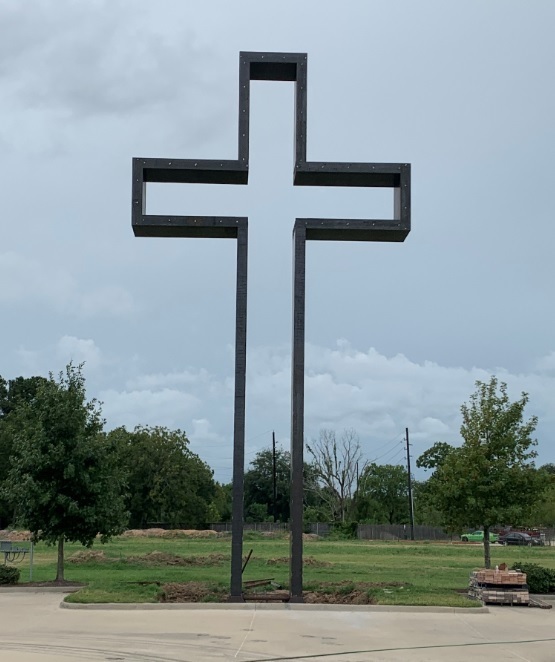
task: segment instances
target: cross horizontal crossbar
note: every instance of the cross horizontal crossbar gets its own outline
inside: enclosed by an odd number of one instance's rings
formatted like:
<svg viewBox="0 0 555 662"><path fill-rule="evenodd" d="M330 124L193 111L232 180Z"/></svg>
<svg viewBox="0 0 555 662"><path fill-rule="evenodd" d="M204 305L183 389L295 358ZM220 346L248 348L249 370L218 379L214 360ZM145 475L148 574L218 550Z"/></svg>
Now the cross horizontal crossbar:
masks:
<svg viewBox="0 0 555 662"><path fill-rule="evenodd" d="M134 222L134 232L136 236L146 237L150 236L165 237L193 237L229 238L236 239L240 230L248 228L248 217L175 216L159 215L143 215Z"/></svg>
<svg viewBox="0 0 555 662"><path fill-rule="evenodd" d="M293 184L297 186L324 186L393 188L394 192L394 208L393 221L360 220L357 225L345 226L342 232L330 225L325 233L314 231L312 238L340 240L381 241L403 241L410 230L410 164L402 163L317 162L307 161L307 55L300 53L274 53L240 52L239 89L238 156L236 160L220 159L133 158L132 224L136 236L216 237L227 236L226 218L216 223L208 222L212 217L195 217L195 223L189 217L146 215L146 186L147 182L170 183L194 183L247 185L249 164L250 80L290 81L295 83L295 156ZM329 219L311 219L324 222Z"/></svg>

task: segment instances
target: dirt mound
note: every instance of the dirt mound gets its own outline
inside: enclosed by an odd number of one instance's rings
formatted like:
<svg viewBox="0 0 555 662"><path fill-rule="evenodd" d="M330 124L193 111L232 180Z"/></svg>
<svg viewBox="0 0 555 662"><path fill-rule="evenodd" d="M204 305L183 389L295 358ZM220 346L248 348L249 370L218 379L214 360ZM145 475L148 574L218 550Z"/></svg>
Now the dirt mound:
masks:
<svg viewBox="0 0 555 662"><path fill-rule="evenodd" d="M330 567L333 565L331 562L321 561L311 556L305 556L303 559L303 565L310 567ZM270 558L265 562L269 565L284 565L289 564L289 557L278 557L276 558Z"/></svg>
<svg viewBox="0 0 555 662"><path fill-rule="evenodd" d="M305 603L349 604L376 604L376 600L373 594L373 589L394 588L409 586L409 584L400 582L352 582L345 580L341 582L321 582L303 594Z"/></svg>
<svg viewBox="0 0 555 662"><path fill-rule="evenodd" d="M376 589L410 586L410 584L398 582L350 582L346 580L341 582L325 582L315 583L303 593L305 603L366 605L378 603L372 591ZM168 583L163 586L159 595L160 602L226 602L228 598L228 588L201 582L187 582L185 583ZM251 593L248 602L267 602L266 594L263 590L256 601L256 595ZM282 593L287 596L287 591L275 591L271 593L274 598L277 593Z"/></svg>
<svg viewBox="0 0 555 662"><path fill-rule="evenodd" d="M354 589L348 593L330 593L308 592L304 592L304 603L333 604L352 604L356 605L375 604L375 599L369 594L367 590L361 589Z"/></svg>
<svg viewBox="0 0 555 662"><path fill-rule="evenodd" d="M303 533L303 540L306 541L312 541L319 540L322 538L318 535L313 533Z"/></svg>
<svg viewBox="0 0 555 662"><path fill-rule="evenodd" d="M171 602L175 603L186 602L226 602L228 598L228 590L223 588L215 588L201 582L187 582L185 583L169 583L164 585L161 590L160 597L160 602Z"/></svg>
<svg viewBox="0 0 555 662"><path fill-rule="evenodd" d="M140 556L131 556L126 558L126 562L142 564L152 566L211 566L220 565L225 561L229 560L229 556L222 554L212 554L205 556L196 556L186 557L175 554L154 551Z"/></svg>
<svg viewBox="0 0 555 662"><path fill-rule="evenodd" d="M70 563L77 564L81 564L93 562L104 563L116 560L108 558L103 551L83 550L84 551L79 551L68 557L67 560Z"/></svg>
<svg viewBox="0 0 555 662"><path fill-rule="evenodd" d="M18 541L29 541L31 538L31 532L25 530L21 531L11 530L0 530L0 540L20 542Z"/></svg>
<svg viewBox="0 0 555 662"><path fill-rule="evenodd" d="M193 538L213 538L218 536L218 532L211 530L195 530L173 529L149 528L151 529L134 529L125 531L121 536L134 538L145 537L168 538L186 537Z"/></svg>

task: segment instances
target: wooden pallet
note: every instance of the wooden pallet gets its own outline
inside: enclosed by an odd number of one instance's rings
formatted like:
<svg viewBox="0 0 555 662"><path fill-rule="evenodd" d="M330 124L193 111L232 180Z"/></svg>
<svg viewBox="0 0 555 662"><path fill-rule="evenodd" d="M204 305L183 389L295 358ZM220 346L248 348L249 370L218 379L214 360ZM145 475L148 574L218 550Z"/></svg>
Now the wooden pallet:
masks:
<svg viewBox="0 0 555 662"><path fill-rule="evenodd" d="M484 604L513 605L528 605L530 602L528 587L526 583L526 574L519 571L503 570L478 570L471 573L469 580L469 587L468 594L470 598L481 600Z"/></svg>
<svg viewBox="0 0 555 662"><path fill-rule="evenodd" d="M289 602L290 598L290 595L288 591L276 591L274 592L260 592L244 593L243 597L246 602Z"/></svg>

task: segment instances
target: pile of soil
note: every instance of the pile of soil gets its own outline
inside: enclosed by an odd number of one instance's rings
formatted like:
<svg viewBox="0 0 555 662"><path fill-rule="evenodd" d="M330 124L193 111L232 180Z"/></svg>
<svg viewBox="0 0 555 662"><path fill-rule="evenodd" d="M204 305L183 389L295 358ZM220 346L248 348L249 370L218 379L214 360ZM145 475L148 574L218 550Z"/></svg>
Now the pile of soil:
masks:
<svg viewBox="0 0 555 662"><path fill-rule="evenodd" d="M103 551L83 550L75 553L66 559L68 562L74 564L101 563L120 562L153 566L213 566L220 565L230 559L229 555L219 554L210 554L206 556L194 556L186 557L175 554L155 551L138 556L133 556L117 558L113 557L107 557Z"/></svg>
<svg viewBox="0 0 555 662"><path fill-rule="evenodd" d="M173 529L149 528L151 529L134 529L125 531L122 535L122 537L129 537L133 538L144 537L169 538L185 537L194 538L213 538L218 537L218 532L211 530L195 530Z"/></svg>
<svg viewBox="0 0 555 662"><path fill-rule="evenodd" d="M303 541L314 541L319 540L322 538L318 535L313 533L303 533Z"/></svg>
<svg viewBox="0 0 555 662"><path fill-rule="evenodd" d="M376 600L372 593L373 589L396 588L408 586L408 584L400 582L351 582L347 580L338 583L328 582L321 582L312 590L304 591L304 603L350 604L376 604Z"/></svg>
<svg viewBox="0 0 555 662"><path fill-rule="evenodd" d="M24 531L8 530L0 530L0 540L3 540L15 542L27 541L31 540L31 532L23 530Z"/></svg>
<svg viewBox="0 0 555 662"><path fill-rule="evenodd" d="M286 531L265 531L263 532L259 532L260 535L267 538L276 539L290 539L290 534ZM319 540L322 538L316 534L310 533L302 533L303 541L312 541ZM251 533L249 530L245 533Z"/></svg>
<svg viewBox="0 0 555 662"><path fill-rule="evenodd" d="M217 589L201 582L188 582L184 583L168 583L162 586L160 597L160 602L182 603L189 602L226 602L228 599L228 589Z"/></svg>
<svg viewBox="0 0 555 662"><path fill-rule="evenodd" d="M376 604L376 600L372 590L387 588L397 588L409 585L398 582L356 582L343 581L338 583L328 582L323 582L316 585L312 589L304 591L304 602L315 604L344 604L361 605ZM188 582L184 583L170 583L163 585L159 598L161 602L173 602L177 603L190 602L226 602L228 598L228 589L220 587L216 588L202 582ZM260 592L260 602L264 602L264 592ZM284 596L288 593L284 591Z"/></svg>
<svg viewBox="0 0 555 662"><path fill-rule="evenodd" d="M348 593L337 593L304 592L304 603L333 604L345 604L362 605L375 604L376 602L373 596L369 595L368 590L355 588Z"/></svg>
<svg viewBox="0 0 555 662"><path fill-rule="evenodd" d="M117 559L110 558L106 557L104 551L84 550L75 553L67 558L67 562L74 564L82 564L94 562L97 563L105 563L117 560Z"/></svg>
<svg viewBox="0 0 555 662"><path fill-rule="evenodd" d="M222 554L210 554L206 556L194 556L186 557L175 554L154 551L143 555L126 557L125 561L129 563L137 563L152 566L212 566L221 565L224 561L228 561L230 556Z"/></svg>
<svg viewBox="0 0 555 662"><path fill-rule="evenodd" d="M303 557L303 565L310 567L330 567L333 565L331 562L321 561L311 556ZM271 558L266 561L266 564L271 565L288 565L290 561L289 557L280 557L276 558Z"/></svg>

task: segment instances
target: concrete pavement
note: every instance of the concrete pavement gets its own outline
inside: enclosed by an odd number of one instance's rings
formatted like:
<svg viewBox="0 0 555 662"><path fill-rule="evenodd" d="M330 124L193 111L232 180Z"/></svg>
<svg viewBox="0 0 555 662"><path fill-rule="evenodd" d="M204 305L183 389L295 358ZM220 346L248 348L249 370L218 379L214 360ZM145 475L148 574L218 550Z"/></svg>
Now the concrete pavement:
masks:
<svg viewBox="0 0 555 662"><path fill-rule="evenodd" d="M238 609L96 610L60 609L62 595L53 593L2 593L0 597L0 662L53 662L106 660L124 662L195 662L305 660L309 662L345 662L468 661L516 660L531 662L553 662L555 658L555 610L530 609L525 607L490 608L490 613L448 613L337 609L328 610L278 609Z"/></svg>

